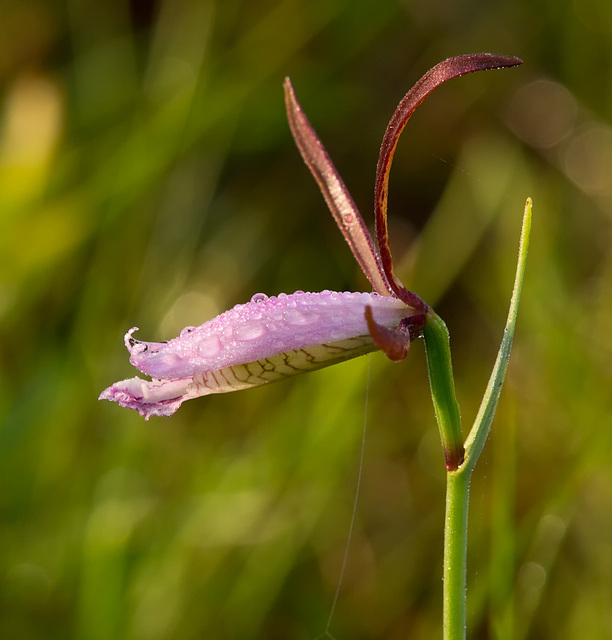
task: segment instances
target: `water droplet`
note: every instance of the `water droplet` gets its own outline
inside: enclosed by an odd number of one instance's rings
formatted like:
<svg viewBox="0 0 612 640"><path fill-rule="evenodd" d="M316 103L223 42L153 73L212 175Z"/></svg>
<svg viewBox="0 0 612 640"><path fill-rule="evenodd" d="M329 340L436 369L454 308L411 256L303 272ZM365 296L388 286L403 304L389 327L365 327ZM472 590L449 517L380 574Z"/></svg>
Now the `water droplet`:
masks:
<svg viewBox="0 0 612 640"><path fill-rule="evenodd" d="M221 344L219 338L216 336L211 336L198 342L197 350L199 355L205 358L210 358L218 355L221 350Z"/></svg>
<svg viewBox="0 0 612 640"><path fill-rule="evenodd" d="M258 302L256 303L262 302L268 300L268 296L266 294L262 293L257 293L252 296L251 301L252 302Z"/></svg>
<svg viewBox="0 0 612 640"><path fill-rule="evenodd" d="M260 322L251 321L235 328L234 335L237 340L244 341L248 341L256 339L265 334L267 330L265 325Z"/></svg>
<svg viewBox="0 0 612 640"><path fill-rule="evenodd" d="M305 309L295 310L288 309L285 314L285 321L291 325L303 325L312 324L318 321L321 315L317 312Z"/></svg>
<svg viewBox="0 0 612 640"><path fill-rule="evenodd" d="M180 335L182 337L192 332L195 328L194 326L188 326L181 330Z"/></svg>

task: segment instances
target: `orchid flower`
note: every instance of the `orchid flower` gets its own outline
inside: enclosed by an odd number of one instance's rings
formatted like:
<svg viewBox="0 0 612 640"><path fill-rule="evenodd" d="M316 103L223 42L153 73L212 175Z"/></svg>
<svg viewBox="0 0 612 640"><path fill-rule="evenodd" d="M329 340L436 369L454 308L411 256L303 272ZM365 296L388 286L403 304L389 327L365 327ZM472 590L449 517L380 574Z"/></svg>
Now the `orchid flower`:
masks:
<svg viewBox="0 0 612 640"><path fill-rule="evenodd" d="M302 110L289 79L284 80L285 98L290 128L303 159L315 178L340 229L373 289L373 293L332 292L305 293L301 291L269 297L257 293L247 304L240 304L197 327L186 327L175 339L160 343L140 341L134 337L137 327L130 329L124 337L131 364L153 379L132 378L115 383L99 396L138 411L145 418L172 415L185 400L205 395L239 390L280 380L286 377L321 368L380 349L395 362L405 358L412 340L421 335L426 323L437 317L426 303L404 287L394 273L387 227L387 202L389 174L396 146L403 128L418 105L437 87L448 80L471 72L520 65L518 58L488 54L474 54L451 58L441 62L424 75L400 102L385 132L378 162L375 186L375 219L377 250L363 219L321 142Z"/></svg>

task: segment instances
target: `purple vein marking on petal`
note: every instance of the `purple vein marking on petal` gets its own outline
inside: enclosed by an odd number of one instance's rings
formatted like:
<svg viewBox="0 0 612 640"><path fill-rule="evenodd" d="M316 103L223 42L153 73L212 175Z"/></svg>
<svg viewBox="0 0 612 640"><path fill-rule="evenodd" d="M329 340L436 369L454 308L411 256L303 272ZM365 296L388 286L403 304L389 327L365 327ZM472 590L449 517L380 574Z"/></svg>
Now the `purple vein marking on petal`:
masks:
<svg viewBox="0 0 612 640"><path fill-rule="evenodd" d="M331 212L362 270L377 293L387 296L391 294L391 289L386 281L371 235L346 186L334 166L321 141L301 108L290 80L286 78L284 84L287 115L293 137L305 163L317 182Z"/></svg>

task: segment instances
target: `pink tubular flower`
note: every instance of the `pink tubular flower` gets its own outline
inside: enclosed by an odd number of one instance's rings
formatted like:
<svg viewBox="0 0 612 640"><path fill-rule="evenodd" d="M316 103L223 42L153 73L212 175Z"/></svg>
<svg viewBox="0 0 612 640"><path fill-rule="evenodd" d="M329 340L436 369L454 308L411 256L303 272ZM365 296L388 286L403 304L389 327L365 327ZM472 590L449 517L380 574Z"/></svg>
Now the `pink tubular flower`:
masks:
<svg viewBox="0 0 612 640"><path fill-rule="evenodd" d="M289 79L285 80L285 97L290 127L302 157L314 176L339 227L375 293L331 292L282 294L270 297L257 293L247 304L240 304L198 327L185 328L178 337L163 343L142 342L133 337L136 327L126 333L125 340L132 365L153 379L149 381L137 377L117 382L99 396L138 411L143 417L172 415L185 400L214 393L221 393L257 386L331 365L381 348L394 362L405 358L411 340L419 335L427 319L429 308L417 295L407 290L394 274L388 238L386 214L389 172L399 136L416 107L438 86L447 80L470 72L518 65L522 62L517 58L487 54L472 54L448 59L432 68L402 99L385 132L377 168L375 194L375 215L378 252L358 210L317 135L301 109Z"/></svg>
<svg viewBox="0 0 612 640"><path fill-rule="evenodd" d="M184 329L178 337L166 343L141 342L132 337L136 327L124 336L131 363L142 372L153 377L152 381L133 378L114 384L99 397L115 401L122 406L135 409L146 418L152 415L172 415L184 400L199 396L238 390L279 380L289 376L313 370L367 353L376 348L369 332L365 314L366 307L372 308L376 321L385 327L396 327L406 318L411 318L416 312L397 299L368 293L342 293L325 291L318 293L297 292L269 298L259 293L247 304L240 304L198 327Z"/></svg>

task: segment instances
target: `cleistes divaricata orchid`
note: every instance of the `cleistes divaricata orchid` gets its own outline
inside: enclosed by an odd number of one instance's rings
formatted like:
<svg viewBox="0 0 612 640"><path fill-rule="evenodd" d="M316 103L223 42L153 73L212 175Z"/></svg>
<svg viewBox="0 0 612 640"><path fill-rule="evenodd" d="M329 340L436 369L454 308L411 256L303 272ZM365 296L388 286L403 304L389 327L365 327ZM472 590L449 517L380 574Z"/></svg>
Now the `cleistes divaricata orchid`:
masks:
<svg viewBox="0 0 612 640"><path fill-rule="evenodd" d="M332 292L305 293L301 291L269 297L257 293L247 304L240 304L197 327L186 327L179 336L167 342L157 343L137 340L133 335L137 328L130 329L124 338L131 364L153 379L147 380L137 377L118 382L103 391L100 397L137 411L146 419L152 416L171 416L186 399L258 386L324 367L380 349L395 362L405 358L411 341L420 335L432 312L428 305L404 287L394 273L387 229L387 199L389 174L395 149L403 128L418 105L437 87L448 80L471 72L520 65L521 59L489 54L473 54L450 58L436 65L419 80L400 102L385 132L378 162L375 186L375 224L378 252L362 217L317 135L301 109L289 79L285 81L285 98L290 128L302 157L315 178L340 229L373 289L372 293Z"/></svg>

